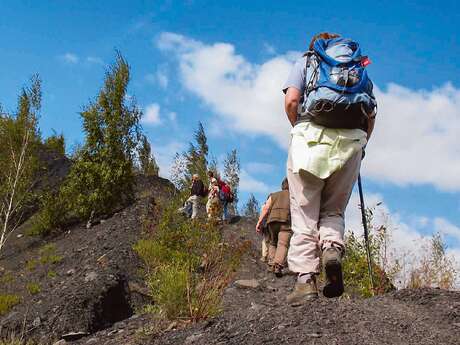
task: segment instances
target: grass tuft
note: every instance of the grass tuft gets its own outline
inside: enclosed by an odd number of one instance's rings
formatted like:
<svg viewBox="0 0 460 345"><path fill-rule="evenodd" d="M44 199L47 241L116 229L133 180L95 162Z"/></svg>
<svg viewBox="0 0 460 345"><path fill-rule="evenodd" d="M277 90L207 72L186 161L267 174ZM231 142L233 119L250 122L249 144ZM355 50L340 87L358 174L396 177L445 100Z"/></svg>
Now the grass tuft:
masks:
<svg viewBox="0 0 460 345"><path fill-rule="evenodd" d="M16 295L6 294L0 294L0 316L5 314L8 313L11 308L20 303L20 297Z"/></svg>

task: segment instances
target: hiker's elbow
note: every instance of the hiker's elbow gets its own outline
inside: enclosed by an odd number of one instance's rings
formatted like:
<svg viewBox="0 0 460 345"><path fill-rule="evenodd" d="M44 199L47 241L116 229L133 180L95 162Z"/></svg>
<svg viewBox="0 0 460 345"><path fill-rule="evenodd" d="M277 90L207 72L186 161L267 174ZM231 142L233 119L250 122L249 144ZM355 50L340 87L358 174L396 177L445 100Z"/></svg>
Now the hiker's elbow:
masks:
<svg viewBox="0 0 460 345"><path fill-rule="evenodd" d="M297 111L301 95L300 91L295 88L291 87L287 90L287 92L285 98L285 110L287 114L290 114Z"/></svg>

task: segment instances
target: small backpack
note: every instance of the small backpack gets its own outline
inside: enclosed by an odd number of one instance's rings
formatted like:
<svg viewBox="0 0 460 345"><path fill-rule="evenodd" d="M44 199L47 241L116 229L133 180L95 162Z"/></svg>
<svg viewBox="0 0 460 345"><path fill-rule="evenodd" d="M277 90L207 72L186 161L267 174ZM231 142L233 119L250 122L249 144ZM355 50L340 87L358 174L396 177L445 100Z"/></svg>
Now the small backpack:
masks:
<svg viewBox="0 0 460 345"><path fill-rule="evenodd" d="M329 128L346 128L350 129L359 128L366 131L368 118L377 105L373 92L373 85L367 74L365 67L371 62L367 56L363 56L358 43L350 39L338 38L331 39L319 39L315 41L313 51L306 52L306 85L302 109L298 121L310 121Z"/></svg>
<svg viewBox="0 0 460 345"><path fill-rule="evenodd" d="M233 194L231 191L231 189L229 185L224 182L222 182L220 187L220 191L219 196L222 201L233 202Z"/></svg>

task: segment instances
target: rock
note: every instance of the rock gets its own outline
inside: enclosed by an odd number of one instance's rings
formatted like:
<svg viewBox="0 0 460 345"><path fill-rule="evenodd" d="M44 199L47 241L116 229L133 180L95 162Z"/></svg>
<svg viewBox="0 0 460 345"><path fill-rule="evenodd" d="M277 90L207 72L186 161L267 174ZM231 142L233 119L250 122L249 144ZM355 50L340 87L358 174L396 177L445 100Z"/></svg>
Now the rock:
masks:
<svg viewBox="0 0 460 345"><path fill-rule="evenodd" d="M453 323L453 325L460 328L460 323Z"/></svg>
<svg viewBox="0 0 460 345"><path fill-rule="evenodd" d="M70 276L74 274L75 274L76 270L75 272L75 269L69 269L66 273L66 275Z"/></svg>
<svg viewBox="0 0 460 345"><path fill-rule="evenodd" d="M41 325L41 321L40 317L36 317L33 321L32 325L35 327L39 327Z"/></svg>
<svg viewBox="0 0 460 345"><path fill-rule="evenodd" d="M202 334L194 334L190 336L185 339L184 344L192 344L200 338L202 337Z"/></svg>
<svg viewBox="0 0 460 345"><path fill-rule="evenodd" d="M150 297L152 296L151 293L147 287L144 287L133 281L129 281L128 284L129 289L131 292L135 292L145 296Z"/></svg>
<svg viewBox="0 0 460 345"><path fill-rule="evenodd" d="M166 331L170 331L175 328L176 328L178 324L176 323L178 322L173 321L175 322L170 323L166 330Z"/></svg>
<svg viewBox="0 0 460 345"><path fill-rule="evenodd" d="M84 280L86 283L96 280L98 276L96 272L92 271L92 272L87 273L85 276Z"/></svg>
<svg viewBox="0 0 460 345"><path fill-rule="evenodd" d="M248 280L239 280L235 281L234 285L239 288L248 289L256 289L260 287L260 286L259 282L255 279L250 279Z"/></svg>
<svg viewBox="0 0 460 345"><path fill-rule="evenodd" d="M17 238L21 238L25 235L22 234L19 234L18 233Z"/></svg>
<svg viewBox="0 0 460 345"><path fill-rule="evenodd" d="M318 333L310 333L305 335L308 337L313 338L320 338L322 335Z"/></svg>
<svg viewBox="0 0 460 345"><path fill-rule="evenodd" d="M62 337L64 341L64 343L58 345L68 344L65 342L67 341L72 341L80 339L90 334L86 332L72 332L62 335Z"/></svg>
<svg viewBox="0 0 460 345"><path fill-rule="evenodd" d="M96 338L91 338L85 343L88 344L98 344L99 342L100 341Z"/></svg>
<svg viewBox="0 0 460 345"><path fill-rule="evenodd" d="M251 303L251 309L257 312L263 309L264 309L265 306L263 305L252 302Z"/></svg>
<svg viewBox="0 0 460 345"><path fill-rule="evenodd" d="M107 333L109 334L106 335L110 336L115 334L119 331L116 329L113 330Z"/></svg>
<svg viewBox="0 0 460 345"><path fill-rule="evenodd" d="M62 339L58 341L53 344L54 345L65 345L68 343L63 339Z"/></svg>

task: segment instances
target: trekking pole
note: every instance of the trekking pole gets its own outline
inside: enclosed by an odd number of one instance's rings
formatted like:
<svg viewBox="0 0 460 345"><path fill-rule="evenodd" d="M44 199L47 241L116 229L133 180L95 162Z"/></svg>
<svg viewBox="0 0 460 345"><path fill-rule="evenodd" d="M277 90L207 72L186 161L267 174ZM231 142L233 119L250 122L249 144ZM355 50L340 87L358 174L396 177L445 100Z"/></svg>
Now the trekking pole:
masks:
<svg viewBox="0 0 460 345"><path fill-rule="evenodd" d="M369 234L367 221L366 212L364 201L362 183L360 173L358 176L358 182L360 202L361 206L362 222L363 224L365 241L367 258L369 276L372 290L372 294L374 294L374 284L372 270L372 266L371 251L369 243Z"/></svg>

